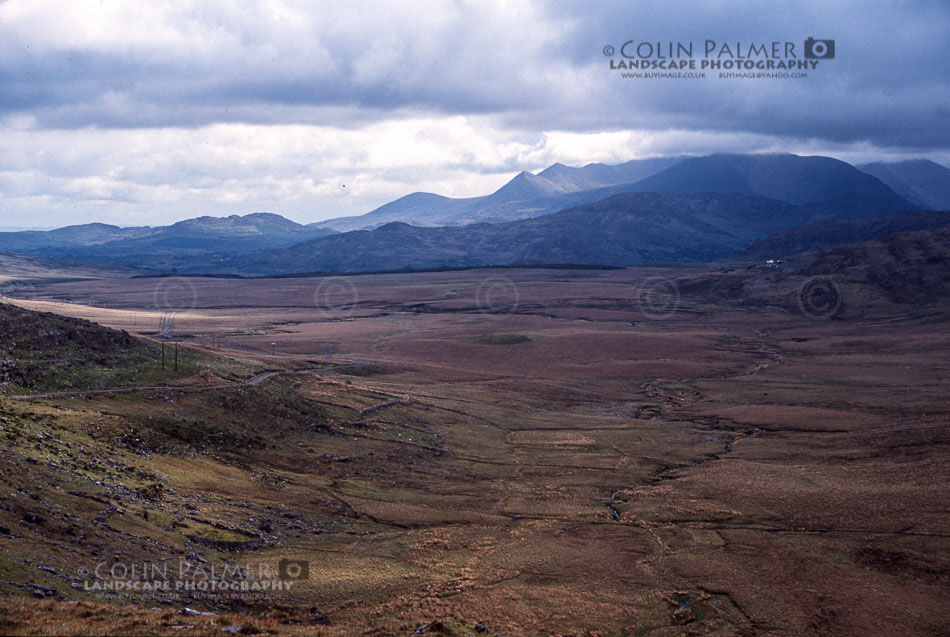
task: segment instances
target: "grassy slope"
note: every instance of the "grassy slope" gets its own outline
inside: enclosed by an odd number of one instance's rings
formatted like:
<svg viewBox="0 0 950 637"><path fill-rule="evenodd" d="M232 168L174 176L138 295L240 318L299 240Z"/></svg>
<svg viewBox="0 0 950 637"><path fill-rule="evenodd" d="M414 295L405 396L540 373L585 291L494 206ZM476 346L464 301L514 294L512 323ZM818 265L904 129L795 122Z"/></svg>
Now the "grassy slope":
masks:
<svg viewBox="0 0 950 637"><path fill-rule="evenodd" d="M249 377L255 370L190 351L178 374L145 369L155 361L156 344L82 321L0 305L7 359L17 360L15 383L8 380L0 409L0 595L47 597L48 602L19 601L1 604L0 629L5 633L149 633L178 624L213 633L217 626L247 626L248 633L321 624L313 603L314 590L273 596L251 613L262 621L227 614L232 610L249 610L244 601L203 600L189 593L121 593L110 601L141 606L110 610L101 597L83 591L84 572L100 562L159 561L224 564L299 555L302 548L319 537L322 547L348 546L357 537L386 528L354 511L339 494L360 497L370 492L361 480L338 481L348 475L354 439L370 446L413 438L407 458L440 441L415 429L360 423L363 412L392 398L345 384L328 383L314 395L314 377L277 376L258 386L195 391L151 390L118 394L70 395L37 400L16 399L17 392L107 386L147 382L202 386L208 374ZM157 604L185 605L217 611L219 619L181 617L144 610ZM94 603L49 607L53 601L90 600ZM220 543L247 543L247 550L236 552ZM379 477L389 470L383 458L373 472ZM300 380L309 380L307 393L300 394ZM369 561L363 567L373 573L380 566ZM57 361L54 367L41 367L41 360Z"/></svg>
<svg viewBox="0 0 950 637"><path fill-rule="evenodd" d="M9 395L78 389L98 389L140 385L156 385L177 382L206 368L222 373L238 371L230 364L216 360L185 348L180 348L178 371L174 371L174 344L166 345L166 365L162 370L162 347L160 343L135 338L127 333L108 329L87 321L28 310L0 302L0 393Z"/></svg>

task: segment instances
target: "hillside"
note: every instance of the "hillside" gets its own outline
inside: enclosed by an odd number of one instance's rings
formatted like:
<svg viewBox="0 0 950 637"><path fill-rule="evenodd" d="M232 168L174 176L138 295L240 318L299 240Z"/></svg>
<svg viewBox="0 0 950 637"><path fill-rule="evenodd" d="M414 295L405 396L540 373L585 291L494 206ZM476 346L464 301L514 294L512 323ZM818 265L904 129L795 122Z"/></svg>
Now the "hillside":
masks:
<svg viewBox="0 0 950 637"><path fill-rule="evenodd" d="M892 234L879 240L848 244L825 249L817 254L812 262L800 271L806 275L833 275L849 281L856 281L882 288L892 301L902 303L923 303L939 301L950 296L950 225L935 229Z"/></svg>
<svg viewBox="0 0 950 637"><path fill-rule="evenodd" d="M282 471L269 463L264 448L287 444L272 460L279 466L297 447L285 442L287 432L314 437L315 423L324 419L329 410L294 399L283 384L265 390L241 382L253 367L184 348L179 371L160 370L160 345L91 323L0 304L0 431L5 439L0 468L5 491L0 506L0 589L6 609L28 599L110 601L93 620L86 612L77 622L56 624L62 613L54 611L43 634L175 634L175 626L201 622L182 615L184 605L222 608L222 600L210 601L199 592L130 589L110 599L94 588L104 577L89 574L105 559L117 564L124 559L179 565L183 559L220 568L233 561L234 551L260 549L265 543L277 545L305 529L311 535L352 529L349 512L317 489L308 489L306 504L296 508L291 497L282 497ZM235 601L234 608L244 613L230 619L244 633L274 632L281 623L327 624L326 616L314 613L313 603L298 607L289 595L267 609L269 621ZM116 613L116 602L141 604L140 609L176 603L136 631ZM206 625L207 633L221 634L226 615L222 613ZM247 502L235 501L231 487L251 487ZM140 387L128 393L91 392L103 387ZM3 618L4 632L12 631L7 617ZM62 393L30 397L49 390ZM130 605L118 613L138 612Z"/></svg>
<svg viewBox="0 0 950 637"><path fill-rule="evenodd" d="M675 193L703 192L730 193L769 198L796 204L806 204L842 198L851 195L871 198L890 207L896 212L914 208L875 177L861 172L849 164L829 157L786 154L741 155L729 154L715 154L709 156L686 159L659 173L636 183L633 189L640 191Z"/></svg>
<svg viewBox="0 0 950 637"><path fill-rule="evenodd" d="M950 169L929 160L910 160L899 162L887 163L879 162L857 165L858 169L876 177L905 199L923 208L937 210L950 210Z"/></svg>
<svg viewBox="0 0 950 637"><path fill-rule="evenodd" d="M18 253L0 250L0 287L0 294L3 294L5 286L12 284L21 287L32 282L55 280L106 278L130 276L139 272L130 268L110 268L91 265L86 266L66 263Z"/></svg>
<svg viewBox="0 0 950 637"><path fill-rule="evenodd" d="M864 219L845 221L822 221L784 230L759 240L752 244L743 256L756 259L763 259L785 257L838 245L878 239L894 233L937 228L950 223L950 215L943 212L916 212L880 218Z"/></svg>
<svg viewBox="0 0 950 637"><path fill-rule="evenodd" d="M327 271L342 272L513 264L549 264L570 263L624 266L657 261L702 261L736 253L760 236L808 219L800 208L785 203L737 195L628 193L535 218L500 224L478 224L461 227L422 228L400 223L387 224L375 230L348 232L249 257L229 271L238 273Z"/></svg>
<svg viewBox="0 0 950 637"><path fill-rule="evenodd" d="M0 395L14 393L77 389L96 389L167 380L196 370L197 358L190 352L182 352L179 361L180 374L161 367L161 349L160 344L135 338L125 332L112 330L84 320L29 310L6 303L0 303Z"/></svg>
<svg viewBox="0 0 950 637"><path fill-rule="evenodd" d="M242 216L234 215L222 218L206 216L182 221L169 226L125 228L103 224L90 224L67 227L55 230L0 233L0 249L58 259L118 265L130 265L152 269L171 269L184 262L209 259L213 255L242 253L290 245L311 238L328 235L333 231L301 225L275 214L255 213Z"/></svg>

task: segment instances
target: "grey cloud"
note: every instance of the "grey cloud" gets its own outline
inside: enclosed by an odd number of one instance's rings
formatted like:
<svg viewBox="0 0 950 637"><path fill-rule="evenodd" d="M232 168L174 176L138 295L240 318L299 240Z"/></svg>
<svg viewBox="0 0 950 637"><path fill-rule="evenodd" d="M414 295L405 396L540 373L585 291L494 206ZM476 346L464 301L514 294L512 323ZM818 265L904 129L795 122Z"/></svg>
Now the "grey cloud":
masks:
<svg viewBox="0 0 950 637"><path fill-rule="evenodd" d="M672 0L514 1L502 10L492 3L279 1L234 3L211 0L115 6L87 22L87 11L102 11L99 1L5 0L0 11L0 225L24 225L38 215L70 222L104 220L122 223L157 223L188 216L269 210L305 221L363 212L413 190L428 189L458 195L485 194L521 170L536 170L554 162L621 161L643 155L774 150L832 154L851 161L924 155L946 162L950 145L950 70L950 6L944 1L822 2L817 0L777 3ZM807 36L836 39L837 55L803 80L626 80L610 69L602 48L629 40L803 41ZM591 145L571 146L570 134L590 135ZM437 136L436 151L419 148ZM294 132L284 124L314 125Z"/></svg>
<svg viewBox="0 0 950 637"><path fill-rule="evenodd" d="M194 44L205 56L159 46L138 46L125 50L50 47L23 33L0 47L0 109L8 113L31 114L45 127L139 127L198 126L215 122L281 123L295 122L339 125L388 117L398 110L451 114L494 114L509 125L536 130L594 130L632 128L719 130L923 148L941 148L950 141L947 121L950 89L945 61L950 57L950 5L939 2L738 3L672 1L546 2L504 18L463 4L428 25L415 20L410 5L386 5L377 20L368 11L359 19L328 8L312 10L306 22L270 20L262 27L251 17L229 8L201 9L207 45ZM741 41L803 40L807 35L837 39L837 58L822 63L806 80L625 80L607 69L602 47L628 40ZM195 25L179 15L168 27L188 34Z"/></svg>

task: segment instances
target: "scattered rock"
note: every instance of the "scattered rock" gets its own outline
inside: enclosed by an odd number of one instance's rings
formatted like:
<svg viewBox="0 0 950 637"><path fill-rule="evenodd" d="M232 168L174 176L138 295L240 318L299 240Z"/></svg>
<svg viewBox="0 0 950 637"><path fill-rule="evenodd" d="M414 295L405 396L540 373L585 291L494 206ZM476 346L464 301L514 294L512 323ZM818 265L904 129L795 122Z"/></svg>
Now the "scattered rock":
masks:
<svg viewBox="0 0 950 637"><path fill-rule="evenodd" d="M687 607L679 607L673 614L673 623L677 625L684 625L694 620L694 616L692 610Z"/></svg>
<svg viewBox="0 0 950 637"><path fill-rule="evenodd" d="M35 584L31 584L34 594L40 597L50 597L59 594L56 588Z"/></svg>
<svg viewBox="0 0 950 637"><path fill-rule="evenodd" d="M322 611L318 607L313 607L310 612L310 625L328 625L331 623L329 617Z"/></svg>

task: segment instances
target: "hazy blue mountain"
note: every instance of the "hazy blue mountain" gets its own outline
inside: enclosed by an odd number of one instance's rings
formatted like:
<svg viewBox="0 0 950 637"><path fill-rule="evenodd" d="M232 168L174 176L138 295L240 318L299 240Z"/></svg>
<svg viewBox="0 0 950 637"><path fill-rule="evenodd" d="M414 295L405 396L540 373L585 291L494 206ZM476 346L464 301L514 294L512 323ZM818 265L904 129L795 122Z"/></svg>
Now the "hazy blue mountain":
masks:
<svg viewBox="0 0 950 637"><path fill-rule="evenodd" d="M925 209L938 210L950 210L950 170L942 165L929 160L922 159L890 163L879 162L857 165L858 169L877 178L887 185L899 195Z"/></svg>
<svg viewBox="0 0 950 637"><path fill-rule="evenodd" d="M395 269L492 265L577 263L623 266L661 261L702 261L739 253L757 238L809 220L805 208L777 201L740 195L704 193L688 194L627 193L548 215L499 224L476 224L465 226L417 227L395 221L375 229L347 232L264 253L249 255L226 270L233 273L351 272Z"/></svg>
<svg viewBox="0 0 950 637"><path fill-rule="evenodd" d="M75 245L98 245L124 239L131 239L149 235L155 229L148 227L135 227L123 228L112 225L100 223L80 224L47 231L37 231L31 230L0 233L0 248L21 252L31 252L45 248Z"/></svg>
<svg viewBox="0 0 950 637"><path fill-rule="evenodd" d="M613 166L594 164L579 168L555 165L537 175L523 171L490 196L456 199L416 192L360 217L333 221L364 225L371 218L381 232L356 231L338 236L324 224L301 225L277 215L264 213L190 219L166 227L122 228L94 223L45 232L0 233L0 248L49 258L168 271L220 273L266 274L308 271L353 271L521 263L588 263L626 265L656 261L698 260L736 254L771 233L820 220L851 220L881 217L920 209L874 177L836 159L787 155L716 155L683 159L646 160ZM663 170L638 181L581 190L572 190L615 179L626 179L658 169Z"/></svg>
<svg viewBox="0 0 950 637"><path fill-rule="evenodd" d="M873 198L882 204L889 204L899 208L908 204L876 177L860 171L849 164L829 157L786 154L741 155L732 154L716 154L708 156L684 159L671 167L634 184L636 191L676 193L702 192L731 193L768 198L799 204L819 202L854 195Z"/></svg>
<svg viewBox="0 0 950 637"><path fill-rule="evenodd" d="M510 201L523 201L566 194L578 189L523 170L510 181L494 193L483 200L501 202Z"/></svg>
<svg viewBox="0 0 950 637"><path fill-rule="evenodd" d="M495 193L482 197L454 199L427 193L413 193L364 215L327 220L314 226L342 231L373 228L396 220L418 226L449 226L485 222L496 223L540 216L580 204L589 203L623 192L693 193L698 192L732 193L774 199L798 204L850 199L868 209L865 217L922 208L898 195L880 180L844 162L826 157L804 157L788 154L746 155L717 154L702 157L637 160L614 166L593 163L580 168L555 164L537 174L522 172Z"/></svg>
<svg viewBox="0 0 950 637"><path fill-rule="evenodd" d="M189 260L199 262L208 255L219 253L244 253L285 246L332 233L332 231L302 225L275 214L255 213L243 216L215 217L206 216L182 221L169 226L124 228L103 224L89 224L73 226L50 231L36 231L0 233L0 249L50 258L110 264L132 264L138 267L167 268Z"/></svg>
<svg viewBox="0 0 950 637"><path fill-rule="evenodd" d="M492 194L479 197L454 199L429 193L414 193L391 202L363 215L333 219L311 225L341 231L373 228L395 221L421 226L447 226L486 222L495 223L533 217L557 211L574 205L596 201L621 190L604 191L604 187L630 184L666 168L682 158L657 158L631 161L616 165L591 164L581 167L571 167L560 164L554 164L536 175L529 172L522 172Z"/></svg>
<svg viewBox="0 0 950 637"><path fill-rule="evenodd" d="M634 183L659 172L681 161L684 157L667 157L630 161L616 165L609 165L594 163L579 167L572 167L557 163L540 172L538 176L559 184L573 191L589 190L608 186Z"/></svg>

